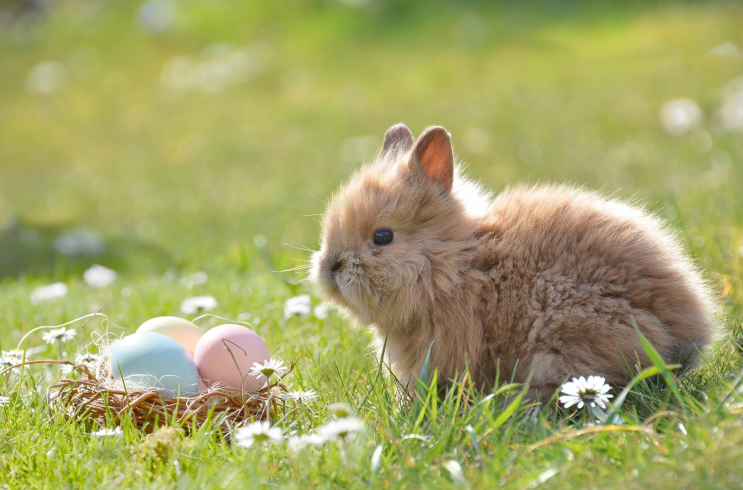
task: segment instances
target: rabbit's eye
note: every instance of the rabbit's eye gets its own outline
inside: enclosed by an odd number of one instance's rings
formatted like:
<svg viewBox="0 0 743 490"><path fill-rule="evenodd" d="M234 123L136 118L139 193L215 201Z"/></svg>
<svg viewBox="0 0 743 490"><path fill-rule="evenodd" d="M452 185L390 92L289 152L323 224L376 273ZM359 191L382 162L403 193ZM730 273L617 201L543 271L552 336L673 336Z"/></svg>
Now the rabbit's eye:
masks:
<svg viewBox="0 0 743 490"><path fill-rule="evenodd" d="M391 230L381 229L374 232L373 237L373 243L376 245L387 245L391 243L393 238L393 233Z"/></svg>

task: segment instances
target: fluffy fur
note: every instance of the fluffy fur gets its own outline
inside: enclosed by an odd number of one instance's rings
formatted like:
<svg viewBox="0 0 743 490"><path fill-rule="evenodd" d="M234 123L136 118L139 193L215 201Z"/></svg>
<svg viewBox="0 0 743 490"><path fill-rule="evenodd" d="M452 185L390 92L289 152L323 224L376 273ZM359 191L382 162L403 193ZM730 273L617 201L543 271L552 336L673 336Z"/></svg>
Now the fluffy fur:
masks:
<svg viewBox="0 0 743 490"><path fill-rule="evenodd" d="M492 198L456 171L448 135L443 128L430 128L415 142L404 124L389 130L382 150L375 163L361 168L330 202L323 220L321 250L313 256L313 275L327 297L352 319L373 329L380 347L384 342L392 371L404 383L420 372L431 341L435 341L430 362L444 381L469 368L477 384L485 389L493 384L498 373L524 383L531 375L532 395L550 396L570 375L601 375L616 386L625 383L637 361L649 365L632 327L632 318L667 362L693 363L712 338L714 306L707 286L677 240L656 217L635 206L570 186L515 186ZM379 229L393 230L394 238L389 245L373 245L372 236Z"/></svg>

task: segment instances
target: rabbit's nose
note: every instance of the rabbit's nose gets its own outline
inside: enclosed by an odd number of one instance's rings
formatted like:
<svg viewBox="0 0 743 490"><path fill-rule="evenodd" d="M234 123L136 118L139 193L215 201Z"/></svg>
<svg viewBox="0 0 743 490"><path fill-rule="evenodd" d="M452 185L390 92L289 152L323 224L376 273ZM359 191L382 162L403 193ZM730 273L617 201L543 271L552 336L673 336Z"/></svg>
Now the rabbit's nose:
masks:
<svg viewBox="0 0 743 490"><path fill-rule="evenodd" d="M331 272L335 272L339 269L340 269L343 263L343 259L339 257L331 257L328 262L328 268Z"/></svg>

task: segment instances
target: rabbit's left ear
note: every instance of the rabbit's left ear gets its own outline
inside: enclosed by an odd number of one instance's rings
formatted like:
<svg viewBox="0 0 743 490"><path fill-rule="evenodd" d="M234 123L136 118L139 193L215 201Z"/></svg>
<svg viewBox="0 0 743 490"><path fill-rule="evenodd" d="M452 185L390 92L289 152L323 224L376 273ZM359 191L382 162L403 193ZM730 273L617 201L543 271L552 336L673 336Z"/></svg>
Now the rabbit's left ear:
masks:
<svg viewBox="0 0 743 490"><path fill-rule="evenodd" d="M454 171L453 152L449 133L443 127L437 126L427 128L415 144L413 154L414 162L426 177L440 186L443 191L448 194L452 189Z"/></svg>
<svg viewBox="0 0 743 490"><path fill-rule="evenodd" d="M385 135L383 146L379 156L383 158L387 156L392 156L391 160L394 160L398 153L403 153L408 151L413 145L413 135L409 128L404 123L399 123L389 128Z"/></svg>

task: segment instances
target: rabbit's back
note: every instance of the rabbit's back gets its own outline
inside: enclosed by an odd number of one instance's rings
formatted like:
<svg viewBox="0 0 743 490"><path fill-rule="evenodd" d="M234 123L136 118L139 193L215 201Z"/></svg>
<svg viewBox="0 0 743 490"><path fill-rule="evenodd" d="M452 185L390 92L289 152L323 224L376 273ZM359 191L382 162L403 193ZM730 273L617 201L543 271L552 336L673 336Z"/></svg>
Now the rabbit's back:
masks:
<svg viewBox="0 0 743 490"><path fill-rule="evenodd" d="M547 394L569 375L602 375L616 384L627 380L627 372L639 359L644 366L648 364L632 327L632 318L667 362L692 363L698 350L709 344L712 334L712 302L706 285L680 244L659 219L637 207L575 188L564 186L513 187L496 198L479 228L476 266L487 278L479 303L484 335L479 366L483 377L492 379L498 363L502 372L517 368L517 378L525 378L533 372L532 385L544 387Z"/></svg>

